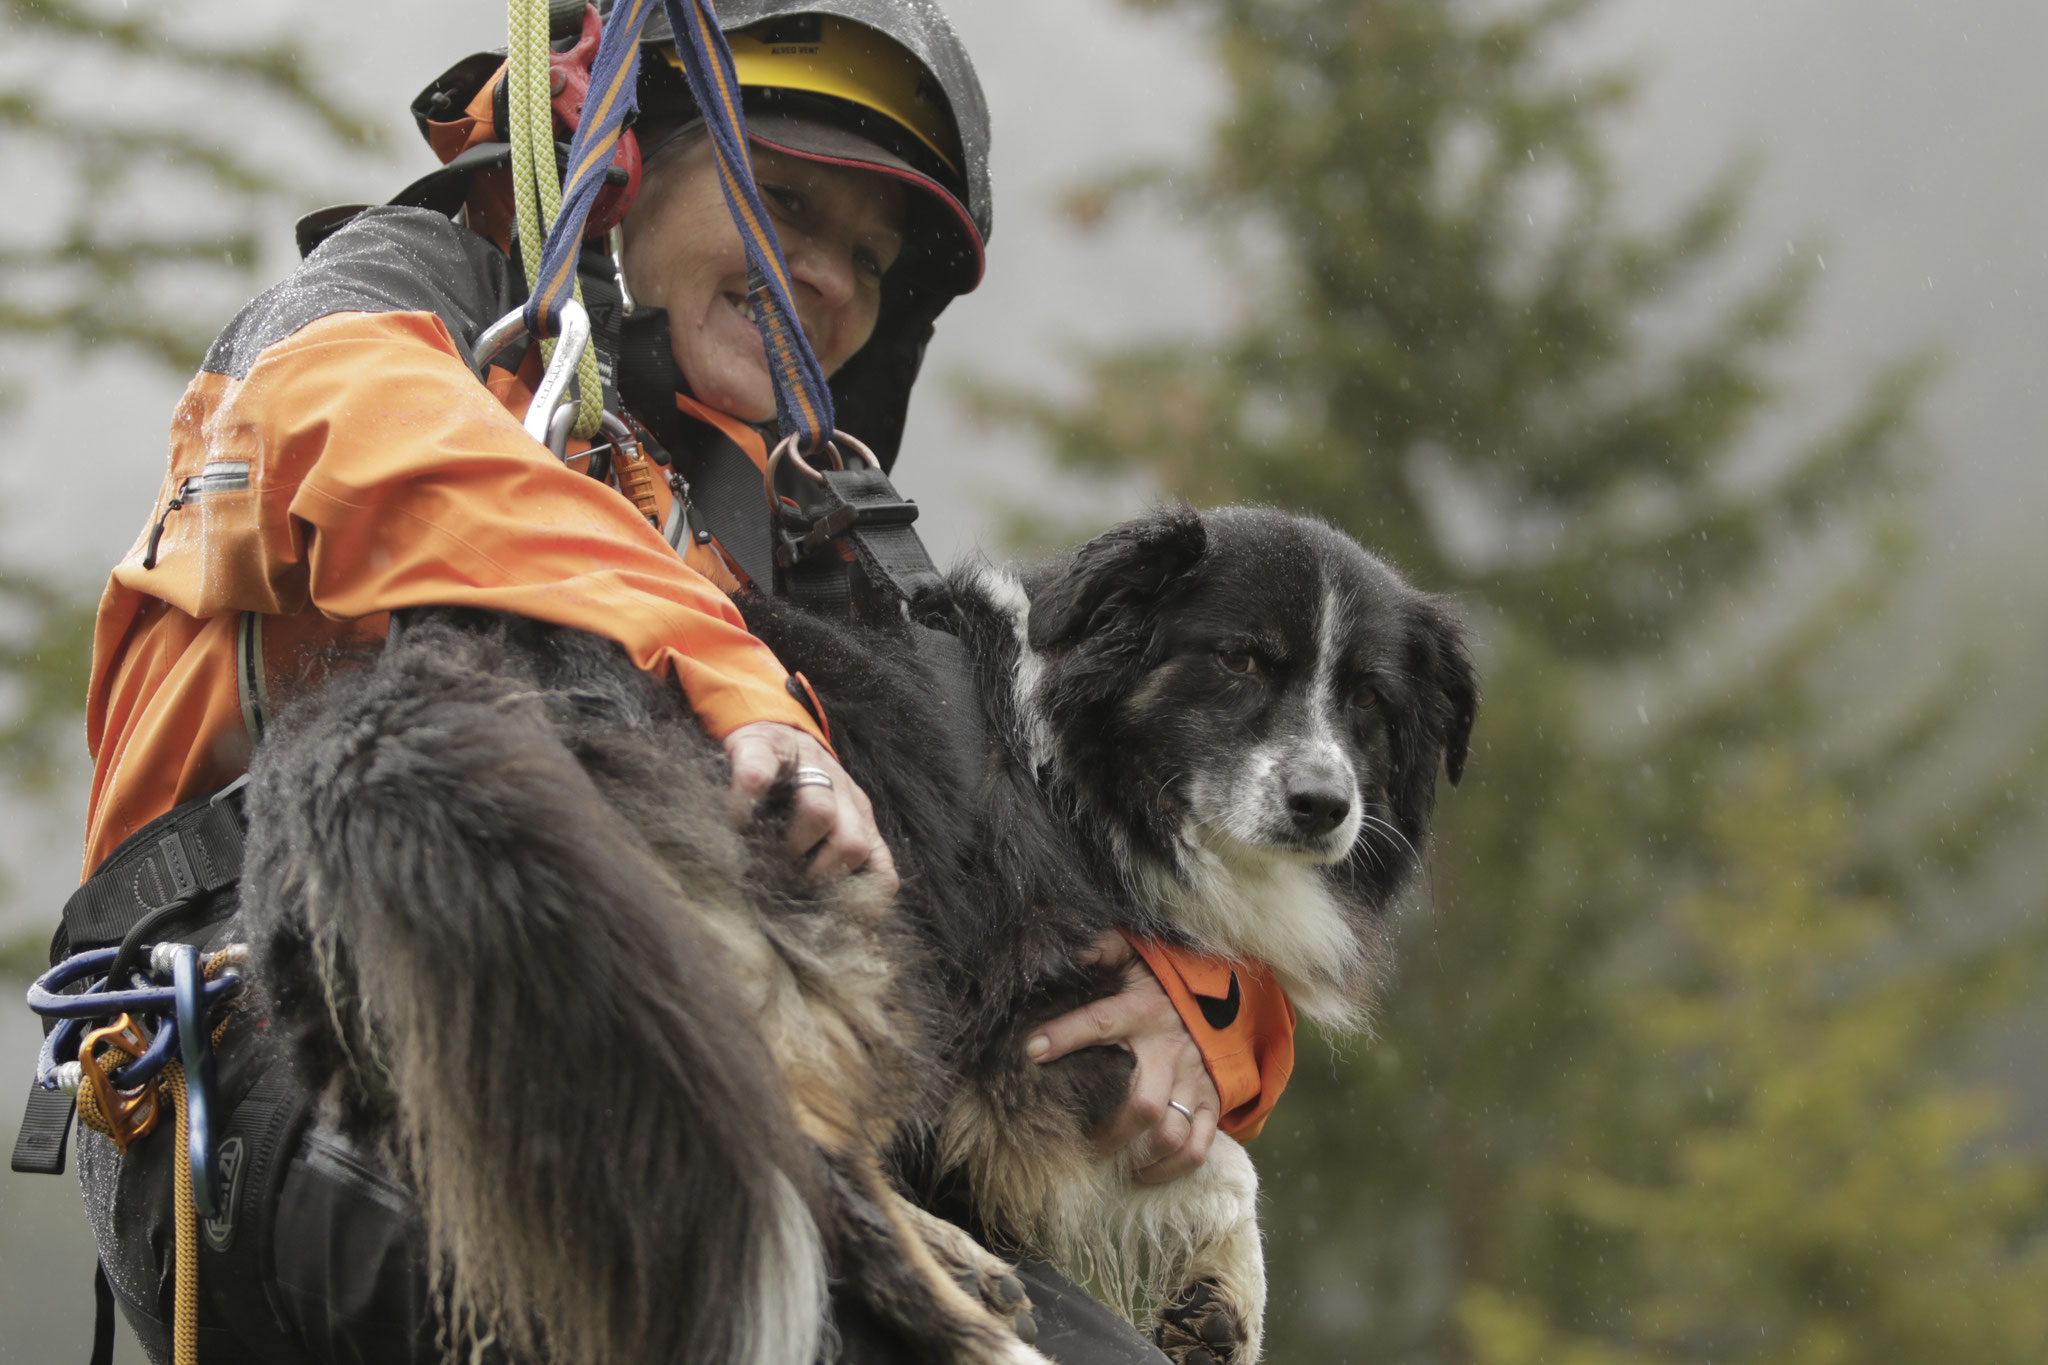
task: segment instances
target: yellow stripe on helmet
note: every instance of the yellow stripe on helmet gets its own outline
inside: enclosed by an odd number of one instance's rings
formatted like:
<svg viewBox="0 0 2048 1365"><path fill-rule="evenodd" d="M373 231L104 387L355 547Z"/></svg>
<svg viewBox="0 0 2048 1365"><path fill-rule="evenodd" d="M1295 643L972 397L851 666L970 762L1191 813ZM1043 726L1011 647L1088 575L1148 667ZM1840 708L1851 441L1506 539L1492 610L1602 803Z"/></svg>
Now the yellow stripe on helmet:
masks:
<svg viewBox="0 0 2048 1365"><path fill-rule="evenodd" d="M726 34L740 86L811 93L841 99L887 118L913 135L957 174L960 158L950 113L922 64L909 51L872 28L833 16L818 15L764 22ZM679 69L682 62L672 47L664 45L663 56Z"/></svg>

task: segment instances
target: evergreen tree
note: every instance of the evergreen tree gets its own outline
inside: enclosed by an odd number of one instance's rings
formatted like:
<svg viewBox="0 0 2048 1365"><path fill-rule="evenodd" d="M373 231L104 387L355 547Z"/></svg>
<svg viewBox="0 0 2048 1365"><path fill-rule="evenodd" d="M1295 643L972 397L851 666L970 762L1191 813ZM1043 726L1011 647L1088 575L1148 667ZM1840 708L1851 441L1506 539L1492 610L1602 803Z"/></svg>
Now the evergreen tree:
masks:
<svg viewBox="0 0 2048 1365"><path fill-rule="evenodd" d="M1608 1019L1609 1076L1628 1077L1629 1145L1521 1172L1510 1197L1529 1219L1579 1226L1616 1251L1612 1267L1597 1267L1574 1304L1517 1286L1475 1286L1459 1304L1474 1359L1488 1365L1668 1365L1703 1359L1797 1365L1883 1360L1889 1365L2038 1362L2048 1328L2048 1164L1997 1148L2003 1098L1995 1089L1943 1079L1940 1065L1957 1029L2034 984L2029 958L2006 947L1971 954L1931 953L1907 931L1895 901L1840 891L1850 812L1843 801L1810 791L1781 755L1765 753L1708 810L1708 831L1721 863L1713 884L1680 897L1669 920L1678 970L1601 993L1629 1013Z"/></svg>
<svg viewBox="0 0 2048 1365"><path fill-rule="evenodd" d="M261 249L257 234L267 219L315 201L317 188L295 171L273 167L235 141L237 119L297 120L308 142L300 167L317 167L336 153L374 143L372 125L321 91L302 49L289 41L208 38L145 8L67 0L4 0L7 61L0 69L0 157L36 181L0 250L0 338L16 356L15 373L48 374L51 359L117 348L159 362L175 375L191 372L220 323L251 289ZM77 728L90 652L90 621L98 589L29 565L0 563L0 686L15 700L0 717L0 774L16 796L46 793L83 750Z"/></svg>
<svg viewBox="0 0 2048 1365"><path fill-rule="evenodd" d="M2040 1165L1970 1169L1981 1114L1945 1097L1895 1115L1885 1105L1927 1091L1945 1050L2007 1000L1966 972L1829 995L1812 984L1871 970L1860 924L1883 924L1894 965L1945 947L1911 911L1928 869L1967 867L2041 785L2018 747L2011 771L1951 798L1952 816L1889 842L1856 830L1793 843L1837 798L1868 805L1949 739L1938 708L1903 702L1888 732L1830 747L1815 670L1870 624L1912 562L1903 507L1925 464L1911 418L1926 364L1896 365L1825 438L1777 453L1756 449L1757 419L1781 399L1771 379L1812 280L1799 265L1733 289L1725 251L1743 180L1726 175L1665 229L1641 232L1619 221L1601 121L1629 97L1627 79L1571 71L1557 51L1586 0L1503 6L1444 0L1152 0L1204 23L1228 78L1232 102L1200 167L1138 173L1076 195L1089 216L1145 191L1178 195L1190 219L1214 224L1244 287L1242 320L1219 342L1164 341L1091 358L1082 402L995 393L990 410L1031 424L1074 470L1152 473L1164 491L1201 503L1253 498L1314 510L1381 550L1426 586L1457 592L1482 644L1487 694L1465 787L1443 803L1432 881L1406 924L1403 967L1372 1045L1305 1049L1292 1086L1255 1153L1267 1175L1278 1361L1888 1360L1911 1305L1885 1300L1961 1238L1985 1293L1913 1339L1956 1360L2039 1327L2023 1292L2039 1284ZM1797 760L1766 806L1788 842L1729 813L1724 793L1772 754ZM1870 1212L1870 1231L1905 1243L1889 1262L1852 1236L1855 1190L1907 1201ZM1766 1179L1776 1154L1831 1210L1772 1209L1793 1187ZM1863 1122L1886 1136L1850 1173L1817 1183ZM1811 1100L1818 1117L1782 1123L1766 1110ZM1718 1099L1694 1100L1716 1066L1729 1072ZM1708 933L1709 906L1728 914L1731 942ZM2038 965L2038 945L2020 945L2015 971ZM1829 1089L1834 1063L1862 1068Z"/></svg>
<svg viewBox="0 0 2048 1365"><path fill-rule="evenodd" d="M373 126L326 94L311 77L305 52L291 41L205 36L148 8L75 0L2 0L9 60L0 71L0 145L11 164L37 178L31 211L0 250L0 338L73 348L130 346L184 374L194 368L224 314L245 296L262 247L258 231L277 208L303 205L317 194L317 180L269 164L237 138L253 119L297 122L307 141L295 168L317 168L340 151L373 143Z"/></svg>

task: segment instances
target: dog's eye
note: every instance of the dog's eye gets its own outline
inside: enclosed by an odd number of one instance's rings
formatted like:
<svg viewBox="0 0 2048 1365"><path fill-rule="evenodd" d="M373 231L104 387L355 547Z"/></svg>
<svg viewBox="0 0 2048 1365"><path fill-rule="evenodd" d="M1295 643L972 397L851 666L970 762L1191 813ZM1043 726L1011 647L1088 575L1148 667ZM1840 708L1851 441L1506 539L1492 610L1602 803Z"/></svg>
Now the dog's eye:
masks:
<svg viewBox="0 0 2048 1365"><path fill-rule="evenodd" d="M1222 667L1234 674L1250 674L1257 671L1257 662L1255 657L1248 651L1224 647L1216 650L1216 658Z"/></svg>
<svg viewBox="0 0 2048 1365"><path fill-rule="evenodd" d="M1371 688L1361 688L1350 698L1350 706L1356 709L1364 710L1374 707L1380 702L1379 694Z"/></svg>

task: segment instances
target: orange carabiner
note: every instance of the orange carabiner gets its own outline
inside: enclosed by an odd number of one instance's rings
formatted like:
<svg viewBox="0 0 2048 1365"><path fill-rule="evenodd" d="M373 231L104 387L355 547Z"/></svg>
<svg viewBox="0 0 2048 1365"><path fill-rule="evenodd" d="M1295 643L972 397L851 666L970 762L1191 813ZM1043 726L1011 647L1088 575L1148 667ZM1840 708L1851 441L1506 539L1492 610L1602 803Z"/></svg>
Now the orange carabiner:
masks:
<svg viewBox="0 0 2048 1365"><path fill-rule="evenodd" d="M109 1077L116 1068L147 1053L152 1040L148 1032L124 1012L110 1024L87 1033L81 1045L80 1115L92 1126L106 1133L124 1155L130 1145L154 1130L160 1115L158 1079L154 1078L131 1090L116 1089Z"/></svg>

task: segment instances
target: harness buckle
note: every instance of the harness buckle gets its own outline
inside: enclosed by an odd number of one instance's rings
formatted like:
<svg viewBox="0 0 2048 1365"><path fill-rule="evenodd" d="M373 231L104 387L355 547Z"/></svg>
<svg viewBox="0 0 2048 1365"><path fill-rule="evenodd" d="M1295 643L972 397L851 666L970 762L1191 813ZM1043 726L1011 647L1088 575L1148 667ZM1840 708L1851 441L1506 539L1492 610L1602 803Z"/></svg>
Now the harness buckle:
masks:
<svg viewBox="0 0 2048 1365"><path fill-rule="evenodd" d="M832 464L823 471L810 464L796 448L796 437L785 438L770 455L764 477L774 515L776 561L782 568L791 568L822 548L854 532L908 526L919 516L916 502L900 497L881 471L879 461L864 444L840 431L821 448ZM781 497L776 486L777 473L784 467L794 468L811 487L794 500ZM848 468L838 449L842 442L862 459L860 467Z"/></svg>
<svg viewBox="0 0 2048 1365"><path fill-rule="evenodd" d="M128 1014L123 1012L107 1025L86 1033L79 1052L81 1076L79 1111L85 1122L109 1136L123 1155L131 1144L155 1130L161 1112L159 1080L154 1076L133 1089L121 1090L112 1083L111 1074L119 1067L145 1056L153 1041L151 1034Z"/></svg>

